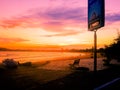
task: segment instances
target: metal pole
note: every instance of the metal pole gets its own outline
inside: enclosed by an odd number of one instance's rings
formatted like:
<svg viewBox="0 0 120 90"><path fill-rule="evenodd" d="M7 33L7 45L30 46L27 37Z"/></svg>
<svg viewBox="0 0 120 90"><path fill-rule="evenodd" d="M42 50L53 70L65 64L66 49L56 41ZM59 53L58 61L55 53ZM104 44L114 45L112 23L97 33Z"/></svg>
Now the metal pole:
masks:
<svg viewBox="0 0 120 90"><path fill-rule="evenodd" d="M94 30L94 71L96 74L97 70L97 33L96 35L97 30Z"/></svg>

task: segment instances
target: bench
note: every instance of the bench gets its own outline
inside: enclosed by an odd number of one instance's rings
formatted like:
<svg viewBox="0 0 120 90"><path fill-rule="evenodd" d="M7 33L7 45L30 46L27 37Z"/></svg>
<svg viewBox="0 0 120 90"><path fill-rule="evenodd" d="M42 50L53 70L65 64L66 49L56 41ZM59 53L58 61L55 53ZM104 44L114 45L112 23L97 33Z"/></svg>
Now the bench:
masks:
<svg viewBox="0 0 120 90"><path fill-rule="evenodd" d="M69 64L72 69L74 69L78 67L79 67L79 65L80 59L75 59L73 63L74 64Z"/></svg>
<svg viewBox="0 0 120 90"><path fill-rule="evenodd" d="M74 60L73 64L69 64L71 69L83 71L89 71L89 68L85 67L80 67L79 62L80 64L80 59L75 59L77 60Z"/></svg>

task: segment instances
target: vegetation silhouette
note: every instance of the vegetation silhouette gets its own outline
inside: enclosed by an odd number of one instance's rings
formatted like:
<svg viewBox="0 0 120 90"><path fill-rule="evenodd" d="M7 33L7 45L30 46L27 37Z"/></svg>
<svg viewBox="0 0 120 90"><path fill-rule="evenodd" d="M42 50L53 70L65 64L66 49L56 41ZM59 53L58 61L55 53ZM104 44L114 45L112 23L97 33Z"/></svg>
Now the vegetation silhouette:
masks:
<svg viewBox="0 0 120 90"><path fill-rule="evenodd" d="M116 61L120 62L120 35L118 32L118 37L115 39L114 39L113 43L107 46L105 46L105 48L103 50L102 55L105 57L107 58L104 60L103 60L107 66L108 65L109 65L112 59L113 60L118 60Z"/></svg>

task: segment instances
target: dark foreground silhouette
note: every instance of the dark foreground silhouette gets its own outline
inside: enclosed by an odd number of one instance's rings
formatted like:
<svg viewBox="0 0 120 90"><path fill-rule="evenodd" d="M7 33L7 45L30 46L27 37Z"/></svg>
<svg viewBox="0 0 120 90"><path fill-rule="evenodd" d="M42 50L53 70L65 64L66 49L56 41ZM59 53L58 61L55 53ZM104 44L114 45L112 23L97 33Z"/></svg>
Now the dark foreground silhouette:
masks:
<svg viewBox="0 0 120 90"><path fill-rule="evenodd" d="M110 68L104 70L100 70L95 73L91 71L88 72L77 70L70 74L64 77L54 80L48 81L50 82L43 83L38 79L31 74L35 74L37 75L39 71L35 67L21 67L16 69L2 70L1 68L0 73L0 90L93 90L98 87L102 85L115 79L120 77L120 67L118 64L117 66L111 65ZM111 85L108 87L101 89L104 90L119 90L120 86L120 81L116 83ZM27 73L25 74L23 73L25 72ZM27 76L26 74L30 74ZM24 70L22 69L24 68ZM39 75L38 77L40 77ZM49 78L49 75L48 76ZM109 89L106 89L107 88Z"/></svg>

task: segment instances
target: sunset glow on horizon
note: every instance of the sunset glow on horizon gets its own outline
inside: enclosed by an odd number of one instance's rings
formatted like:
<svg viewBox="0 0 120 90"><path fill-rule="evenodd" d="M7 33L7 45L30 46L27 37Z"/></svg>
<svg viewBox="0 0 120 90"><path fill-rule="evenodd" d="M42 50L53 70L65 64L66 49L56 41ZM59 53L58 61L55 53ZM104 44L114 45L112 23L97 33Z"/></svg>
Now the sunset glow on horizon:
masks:
<svg viewBox="0 0 120 90"><path fill-rule="evenodd" d="M0 47L6 48L17 49L38 49L53 48L51 49L57 48L61 48L76 49L89 48L93 47L94 39L94 32L90 31L88 31L87 20L88 15L87 17L88 0L0 0ZM117 37L118 33L120 30L120 10L119 6L120 4L120 0L105 0L105 26L101 28L97 31L97 43L98 47L103 47L106 45L108 45L113 42L113 40Z"/></svg>

